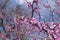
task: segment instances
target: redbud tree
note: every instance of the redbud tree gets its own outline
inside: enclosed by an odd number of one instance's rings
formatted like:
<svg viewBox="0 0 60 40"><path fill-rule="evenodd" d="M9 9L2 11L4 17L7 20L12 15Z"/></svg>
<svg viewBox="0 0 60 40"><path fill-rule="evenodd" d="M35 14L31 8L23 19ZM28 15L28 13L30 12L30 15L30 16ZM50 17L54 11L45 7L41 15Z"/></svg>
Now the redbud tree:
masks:
<svg viewBox="0 0 60 40"><path fill-rule="evenodd" d="M40 0L34 0L31 2L27 0L24 0L26 5L25 5L28 9L27 10L30 10L30 13L27 11L26 13L24 12L26 14L22 15L20 14L24 14L21 12L24 11L22 8L20 4L16 4L16 6L11 4L9 7L10 8L8 9L8 6L10 4L10 0L2 0L4 1L1 0L0 3L1 3L0 6L0 36L1 38L0 39L3 40L60 40L60 7L59 9L60 5L60 0L48 0L50 1L46 0L45 0L46 2L45 4L44 1ZM38 21L36 20L37 18L35 17L38 17ZM37 16L35 16L36 13ZM9 9L11 9L10 11ZM30 15L28 14L32 14ZM49 17L50 15L50 19ZM47 10L49 11L46 11Z"/></svg>

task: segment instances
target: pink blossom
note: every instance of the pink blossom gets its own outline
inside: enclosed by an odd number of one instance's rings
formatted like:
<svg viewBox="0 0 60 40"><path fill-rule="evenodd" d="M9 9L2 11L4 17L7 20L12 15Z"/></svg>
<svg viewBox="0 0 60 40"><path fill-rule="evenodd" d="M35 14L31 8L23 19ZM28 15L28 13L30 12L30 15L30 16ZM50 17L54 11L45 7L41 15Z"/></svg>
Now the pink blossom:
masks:
<svg viewBox="0 0 60 40"><path fill-rule="evenodd" d="M57 13L59 14L60 13L60 9L56 10Z"/></svg>
<svg viewBox="0 0 60 40"><path fill-rule="evenodd" d="M8 23L5 27L6 31L9 31L11 28Z"/></svg>
<svg viewBox="0 0 60 40"><path fill-rule="evenodd" d="M40 16L40 18L44 18L44 16Z"/></svg>
<svg viewBox="0 0 60 40"><path fill-rule="evenodd" d="M31 8L32 8L32 6L31 2L27 2L28 7Z"/></svg>
<svg viewBox="0 0 60 40"><path fill-rule="evenodd" d="M60 30L60 23L58 27L59 27Z"/></svg>
<svg viewBox="0 0 60 40"><path fill-rule="evenodd" d="M49 8L50 7L49 4L43 4L44 7Z"/></svg>
<svg viewBox="0 0 60 40"><path fill-rule="evenodd" d="M25 18L24 23L27 24L28 24L28 19Z"/></svg>
<svg viewBox="0 0 60 40"><path fill-rule="evenodd" d="M30 21L32 24L37 23L39 23L34 19L36 18L32 18Z"/></svg>
<svg viewBox="0 0 60 40"><path fill-rule="evenodd" d="M17 24L18 24L17 20L14 16L14 20L13 21Z"/></svg>
<svg viewBox="0 0 60 40"><path fill-rule="evenodd" d="M7 37L6 40L9 40Z"/></svg>
<svg viewBox="0 0 60 40"><path fill-rule="evenodd" d="M38 1L40 0L35 0L33 1L37 3L35 4L38 4Z"/></svg>
<svg viewBox="0 0 60 40"><path fill-rule="evenodd" d="M49 25L52 30L56 25L54 25L54 22L51 22Z"/></svg>
<svg viewBox="0 0 60 40"><path fill-rule="evenodd" d="M56 0L57 5L60 5L60 0Z"/></svg>

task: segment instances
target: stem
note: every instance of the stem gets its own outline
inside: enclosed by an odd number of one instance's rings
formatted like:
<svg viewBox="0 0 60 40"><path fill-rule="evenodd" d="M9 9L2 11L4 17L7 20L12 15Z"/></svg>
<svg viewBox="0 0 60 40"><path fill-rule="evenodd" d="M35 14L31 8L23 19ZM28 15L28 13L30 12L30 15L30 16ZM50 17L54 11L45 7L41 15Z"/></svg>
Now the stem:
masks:
<svg viewBox="0 0 60 40"><path fill-rule="evenodd" d="M51 7L51 5L49 10L51 11L51 15L50 13L52 20L53 21L54 21L54 17L53 12L55 11L54 8L52 12ZM46 0L48 4L49 4L48 1L49 0Z"/></svg>
<svg viewBox="0 0 60 40"><path fill-rule="evenodd" d="M0 18L1 22L1 25L5 33L6 33L6 31L3 24L3 20L4 19Z"/></svg>
<svg viewBox="0 0 60 40"><path fill-rule="evenodd" d="M40 11L39 13L39 23L40 21Z"/></svg>
<svg viewBox="0 0 60 40"><path fill-rule="evenodd" d="M31 16L32 18L34 13L33 6L34 2L33 0L32 7L32 16Z"/></svg>
<svg viewBox="0 0 60 40"><path fill-rule="evenodd" d="M6 0L6 1L3 6L2 9L4 9L6 7L9 0Z"/></svg>

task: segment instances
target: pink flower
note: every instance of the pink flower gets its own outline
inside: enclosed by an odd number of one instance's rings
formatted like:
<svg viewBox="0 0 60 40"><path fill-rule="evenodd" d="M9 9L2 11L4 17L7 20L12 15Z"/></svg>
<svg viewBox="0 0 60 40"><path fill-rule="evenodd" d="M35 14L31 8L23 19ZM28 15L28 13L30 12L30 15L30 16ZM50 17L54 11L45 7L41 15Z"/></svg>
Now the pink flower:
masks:
<svg viewBox="0 0 60 40"><path fill-rule="evenodd" d="M49 4L43 4L44 7L49 8L50 7Z"/></svg>
<svg viewBox="0 0 60 40"><path fill-rule="evenodd" d="M25 18L23 17L25 16L21 16L21 19Z"/></svg>
<svg viewBox="0 0 60 40"><path fill-rule="evenodd" d="M60 30L58 28L56 31L56 35L60 37Z"/></svg>
<svg viewBox="0 0 60 40"><path fill-rule="evenodd" d="M54 38L58 38L59 37L55 34L53 34Z"/></svg>
<svg viewBox="0 0 60 40"><path fill-rule="evenodd" d="M39 10L38 9L34 9L34 12L39 13Z"/></svg>
<svg viewBox="0 0 60 40"><path fill-rule="evenodd" d="M26 34L30 34L30 31L26 31Z"/></svg>
<svg viewBox="0 0 60 40"><path fill-rule="evenodd" d="M33 24L38 23L35 19L36 18L33 18L29 21Z"/></svg>
<svg viewBox="0 0 60 40"><path fill-rule="evenodd" d="M32 6L31 2L27 2L28 7L31 8L32 8Z"/></svg>
<svg viewBox="0 0 60 40"><path fill-rule="evenodd" d="M52 30L56 25L55 26L54 22L51 22L49 25Z"/></svg>
<svg viewBox="0 0 60 40"><path fill-rule="evenodd" d="M60 13L60 9L58 9L55 11L59 14Z"/></svg>
<svg viewBox="0 0 60 40"><path fill-rule="evenodd" d="M9 40L7 37L6 40Z"/></svg>
<svg viewBox="0 0 60 40"><path fill-rule="evenodd" d="M48 30L49 35L50 34L53 34L54 32L54 30Z"/></svg>
<svg viewBox="0 0 60 40"><path fill-rule="evenodd" d="M6 31L9 31L11 28L8 23L5 27Z"/></svg>
<svg viewBox="0 0 60 40"><path fill-rule="evenodd" d="M54 39L56 40L60 40L59 38Z"/></svg>
<svg viewBox="0 0 60 40"><path fill-rule="evenodd" d="M44 16L40 16L40 18L44 18Z"/></svg>
<svg viewBox="0 0 60 40"><path fill-rule="evenodd" d="M24 23L27 24L28 24L28 19L25 18Z"/></svg>
<svg viewBox="0 0 60 40"><path fill-rule="evenodd" d="M56 0L57 5L60 5L60 0Z"/></svg>
<svg viewBox="0 0 60 40"><path fill-rule="evenodd" d="M37 5L38 4L38 0L34 0L34 3L35 1Z"/></svg>
<svg viewBox="0 0 60 40"><path fill-rule="evenodd" d="M13 20L16 24L19 24L16 19L15 16Z"/></svg>
<svg viewBox="0 0 60 40"><path fill-rule="evenodd" d="M58 27L59 27L60 30L60 23Z"/></svg>

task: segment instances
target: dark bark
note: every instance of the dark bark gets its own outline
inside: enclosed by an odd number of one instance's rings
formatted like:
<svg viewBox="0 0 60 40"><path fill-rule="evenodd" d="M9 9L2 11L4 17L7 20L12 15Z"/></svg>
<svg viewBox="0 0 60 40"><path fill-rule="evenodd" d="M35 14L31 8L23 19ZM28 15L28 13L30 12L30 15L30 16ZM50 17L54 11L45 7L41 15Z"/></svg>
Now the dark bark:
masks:
<svg viewBox="0 0 60 40"><path fill-rule="evenodd" d="M6 0L2 7L1 9L0 7L1 13L2 11L2 16L5 16L5 12L3 11L6 7L9 0ZM0 24L0 25L3 29L5 33L6 33L6 32L3 22L4 19L2 18L0 18L1 23Z"/></svg>
<svg viewBox="0 0 60 40"><path fill-rule="evenodd" d="M2 7L3 10L5 7L6 7L9 0L6 0L6 1Z"/></svg>
<svg viewBox="0 0 60 40"><path fill-rule="evenodd" d="M3 19L1 18L0 18L1 23L0 24L0 25L3 29L5 33L6 31L3 23Z"/></svg>
<svg viewBox="0 0 60 40"><path fill-rule="evenodd" d="M33 17L34 13L33 7L34 1L32 4L32 16L30 17Z"/></svg>
<svg viewBox="0 0 60 40"><path fill-rule="evenodd" d="M39 13L39 23L41 18L40 15L40 11Z"/></svg>

